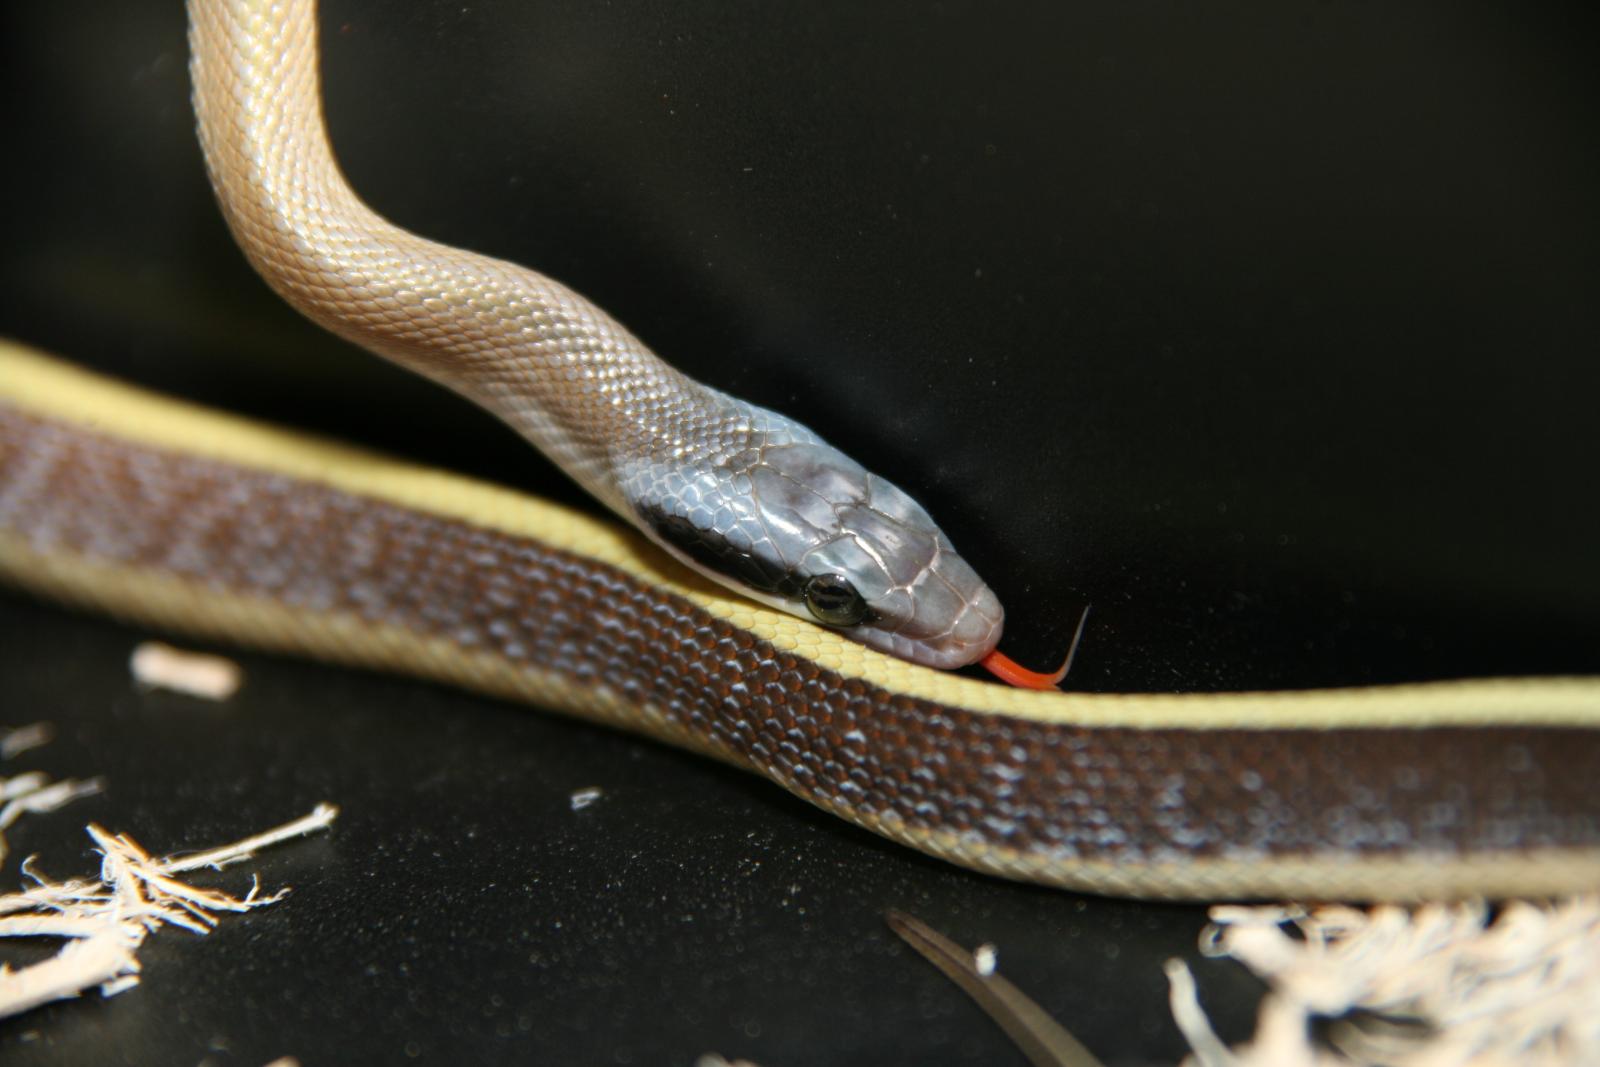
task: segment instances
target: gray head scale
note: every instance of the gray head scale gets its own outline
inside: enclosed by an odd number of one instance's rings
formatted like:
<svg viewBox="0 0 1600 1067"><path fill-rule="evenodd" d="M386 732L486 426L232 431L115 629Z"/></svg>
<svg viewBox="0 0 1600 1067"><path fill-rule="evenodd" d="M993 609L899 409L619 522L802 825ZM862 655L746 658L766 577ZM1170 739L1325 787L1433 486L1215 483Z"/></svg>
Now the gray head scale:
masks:
<svg viewBox="0 0 1600 1067"><path fill-rule="evenodd" d="M724 439L699 455L629 461L621 482L629 505L658 543L699 571L759 601L831 627L884 652L931 667L951 668L975 662L996 646L1004 617L998 600L919 505L906 494L782 415L740 404L747 416L734 439Z"/></svg>

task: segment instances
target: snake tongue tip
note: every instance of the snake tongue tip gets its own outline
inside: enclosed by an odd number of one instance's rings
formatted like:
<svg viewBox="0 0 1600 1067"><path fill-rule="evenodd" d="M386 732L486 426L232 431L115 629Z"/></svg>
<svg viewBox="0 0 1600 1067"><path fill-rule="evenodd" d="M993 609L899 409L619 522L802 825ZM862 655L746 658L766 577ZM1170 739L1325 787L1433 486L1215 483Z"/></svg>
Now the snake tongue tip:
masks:
<svg viewBox="0 0 1600 1067"><path fill-rule="evenodd" d="M1089 610L1087 605L1081 615L1069 649L1060 667L1052 672L1037 672L1021 666L997 649L992 650L977 663L1006 683L1019 688L1046 690L1057 688L1067 675L1074 661L1084 630Z"/></svg>
<svg viewBox="0 0 1600 1067"><path fill-rule="evenodd" d="M1039 672L1023 667L996 649L978 661L980 665L1001 680L1014 687L1041 690L1055 689L1066 675L1070 662L1065 662L1056 672Z"/></svg>

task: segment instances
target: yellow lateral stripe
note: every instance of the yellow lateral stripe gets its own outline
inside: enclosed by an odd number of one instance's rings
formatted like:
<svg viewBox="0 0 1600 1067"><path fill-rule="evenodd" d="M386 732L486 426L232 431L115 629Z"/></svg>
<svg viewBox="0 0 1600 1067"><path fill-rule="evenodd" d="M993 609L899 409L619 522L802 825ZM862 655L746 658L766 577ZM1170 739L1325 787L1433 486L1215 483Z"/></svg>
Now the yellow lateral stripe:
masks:
<svg viewBox="0 0 1600 1067"><path fill-rule="evenodd" d="M295 478L534 540L603 563L675 594L776 646L838 673L902 694L988 713L1091 726L1217 728L1328 728L1506 724L1600 726L1600 678L1484 679L1401 686L1262 693L1204 694L1085 694L1028 692L923 668L877 653L830 630L733 596L666 559L641 536L619 525L461 476L394 460L375 453L233 416L128 386L0 338L0 398L22 410L137 443Z"/></svg>

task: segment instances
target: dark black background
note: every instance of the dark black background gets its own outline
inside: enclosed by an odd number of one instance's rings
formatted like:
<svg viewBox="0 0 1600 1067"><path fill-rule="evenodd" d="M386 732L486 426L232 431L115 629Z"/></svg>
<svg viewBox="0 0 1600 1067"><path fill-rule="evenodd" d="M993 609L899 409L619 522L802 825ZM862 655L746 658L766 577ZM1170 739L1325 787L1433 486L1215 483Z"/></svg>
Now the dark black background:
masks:
<svg viewBox="0 0 1600 1067"><path fill-rule="evenodd" d="M1600 507L1594 491L1600 387L1600 132L1593 17L1584 5L1291 3L558 3L329 0L324 18L329 124L351 181L377 209L423 234L540 267L586 293L695 376L803 419L922 499L1008 604L1012 654L1041 665L1060 652L1084 601L1095 609L1073 682L1083 688L1180 690L1334 684L1600 668ZM0 1026L7 1061L97 1061L255 1063L288 1051L311 1063L421 1059L681 1063L712 1047L764 1063L1006 1062L1004 1042L880 927L883 907L906 907L964 942L998 941L1002 966L1112 1063L1171 1061L1181 1048L1164 1007L1159 959L1192 947L1199 911L1082 900L951 871L836 824L755 781L658 747L412 684L250 658L251 687L227 712L131 692L121 662L136 634L12 598L0 602L2 718L57 720L66 736L42 758L60 773L107 773L112 793L12 833L63 873L88 859L60 842L95 817L161 848L219 843L333 798L348 810L335 836L262 859L268 883L294 881L297 897L194 945L178 934L150 944L146 986L118 1001L61 1006ZM146 384L571 500L574 490L483 415L321 334L278 303L242 262L210 200L188 112L181 4L9 4L0 22L5 145L0 172L0 331ZM1205 972L1234 1029L1248 1021L1247 983L1221 968ZM566 793L596 783L608 798L575 816Z"/></svg>

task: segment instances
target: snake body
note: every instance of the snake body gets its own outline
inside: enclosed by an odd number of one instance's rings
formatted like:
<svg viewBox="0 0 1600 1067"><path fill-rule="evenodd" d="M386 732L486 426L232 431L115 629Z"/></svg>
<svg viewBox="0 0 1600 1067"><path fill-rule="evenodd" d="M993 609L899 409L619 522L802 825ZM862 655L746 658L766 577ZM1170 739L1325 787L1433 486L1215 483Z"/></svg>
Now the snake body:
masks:
<svg viewBox="0 0 1600 1067"><path fill-rule="evenodd" d="M1600 800L1588 776L1600 763L1600 679L1514 679L1291 693L1120 696L1017 692L927 668L951 647L958 661L995 639L1000 612L918 508L792 423L688 382L579 296L532 272L421 240L378 219L344 185L323 138L316 86L314 13L309 1L194 0L191 17L201 135L225 213L248 256L289 301L338 332L472 396L537 442L637 530L627 530L479 483L159 398L10 345L0 349L0 576L35 591L152 625L448 682L641 731L756 771L818 806L900 842L980 871L1067 887L1138 896L1381 898L1569 892L1600 884ZM885 578L865 626L819 626L793 611L804 561L775 543L796 531L872 558L825 557L817 574L876 567ZM720 489L708 476L736 489L765 478L777 487L818 477L846 483L819 514L808 496L776 493L796 514L765 556L748 552L731 499L697 512ZM884 539L910 543L904 575L880 552ZM723 573L731 544L744 564Z"/></svg>

